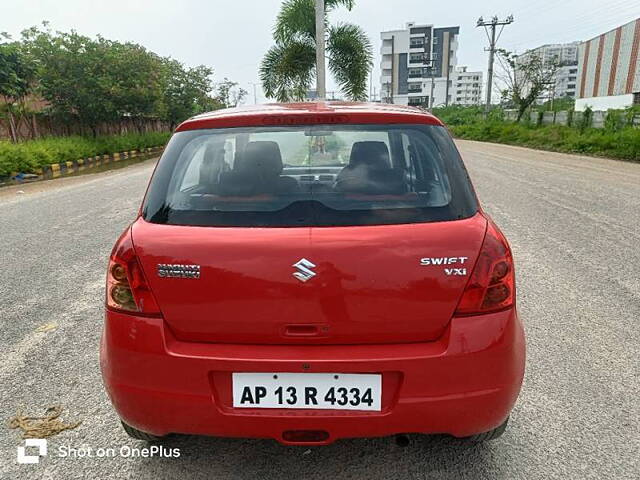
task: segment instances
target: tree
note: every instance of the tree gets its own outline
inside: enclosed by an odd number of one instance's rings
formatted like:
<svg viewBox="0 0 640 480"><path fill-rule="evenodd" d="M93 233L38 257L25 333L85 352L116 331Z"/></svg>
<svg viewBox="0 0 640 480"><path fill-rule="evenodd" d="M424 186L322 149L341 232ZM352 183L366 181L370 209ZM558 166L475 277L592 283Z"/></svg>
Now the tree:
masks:
<svg viewBox="0 0 640 480"><path fill-rule="evenodd" d="M193 115L218 108L224 107L210 97L212 86L210 77L213 73L211 69L202 65L194 68L187 68L179 62L170 58L164 58L163 63L164 91L164 98L162 112L162 118L169 122L171 130L179 123Z"/></svg>
<svg viewBox="0 0 640 480"><path fill-rule="evenodd" d="M238 88L238 83L230 80L225 77L224 80L216 85L217 93L214 98L216 100L225 108L236 107L241 103L248 94L246 90L242 88Z"/></svg>
<svg viewBox="0 0 640 480"><path fill-rule="evenodd" d="M17 117L25 112L25 99L32 91L35 83L36 69L35 65L25 54L21 44L17 42L8 42L6 43L0 43L0 96L4 102L3 110L5 111L8 119L10 136L13 143L18 141L18 125ZM0 35L4 40L10 40L7 34Z"/></svg>
<svg viewBox="0 0 640 480"><path fill-rule="evenodd" d="M162 74L162 59L138 44L113 42L98 37L98 41L103 44L107 55L104 60L110 71L111 77L107 77L110 83L108 95L112 98L113 104L118 118L127 117L132 118L139 132L142 133L146 119L155 117L160 109L163 100L164 86Z"/></svg>
<svg viewBox="0 0 640 480"><path fill-rule="evenodd" d="M155 115L160 108L163 94L161 73L162 67L161 59L138 44L111 41L99 36L95 39L80 35L74 31L67 33L42 30L35 27L23 32L23 45L38 66L38 92L51 106L52 112L64 119L76 118L90 129L95 137L99 124L116 121L126 116L132 118L140 131L144 119Z"/></svg>
<svg viewBox="0 0 640 480"><path fill-rule="evenodd" d="M98 124L116 119L118 115L114 99L110 94L113 86L111 70L107 60L108 54L105 44L80 35L73 31L69 33L52 33L49 29L43 30L34 27L23 32L23 42L30 55L34 58L38 65L39 93L50 105L51 111L62 119L79 118L80 122L89 127L96 136Z"/></svg>
<svg viewBox="0 0 640 480"><path fill-rule="evenodd" d="M304 99L316 75L315 0L285 0L276 21L273 35L276 43L266 53L260 68L260 78L266 95L282 102ZM346 23L328 26L326 47L329 69L347 97L353 100L363 100L367 98L367 79L372 67L372 49L370 41L364 31L358 26ZM355 0L324 0L327 14L341 5L350 11L355 4Z"/></svg>
<svg viewBox="0 0 640 480"><path fill-rule="evenodd" d="M528 108L554 85L556 75L559 65L556 60L544 61L541 55L533 54L518 56L511 52L501 49L496 52L502 71L498 76L505 86L501 91L503 101L517 109L517 121L519 122Z"/></svg>
<svg viewBox="0 0 640 480"><path fill-rule="evenodd" d="M0 99L4 98L10 108L15 102L32 92L48 102L48 111L61 123L76 122L90 129L95 137L101 125L117 122L124 118L131 119L138 130L143 131L149 119L162 119L170 123L172 129L180 122L198 113L238 105L248 93L226 77L213 92L212 69L202 65L190 69L172 58L163 58L135 43L111 41L100 36L93 39L74 32L52 32L45 21L42 27L34 27L22 32L22 41L13 43L0 43Z"/></svg>

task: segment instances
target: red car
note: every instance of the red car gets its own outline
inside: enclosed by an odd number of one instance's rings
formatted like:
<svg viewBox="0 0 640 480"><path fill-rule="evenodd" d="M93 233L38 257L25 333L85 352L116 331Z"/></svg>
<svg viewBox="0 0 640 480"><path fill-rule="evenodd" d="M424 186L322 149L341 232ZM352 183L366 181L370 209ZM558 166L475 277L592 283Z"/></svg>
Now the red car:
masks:
<svg viewBox="0 0 640 480"><path fill-rule="evenodd" d="M223 110L194 117L178 126L155 170L137 220L121 235L111 254L107 277L105 326L101 346L101 365L105 386L127 432L135 438L151 440L173 433L237 437L271 438L289 445L322 445L347 437L372 437L412 433L442 433L477 441L496 438L504 431L522 383L525 360L524 331L516 313L513 258L505 237L480 207L459 154L443 124L436 117L411 107L349 103L302 103Z"/></svg>

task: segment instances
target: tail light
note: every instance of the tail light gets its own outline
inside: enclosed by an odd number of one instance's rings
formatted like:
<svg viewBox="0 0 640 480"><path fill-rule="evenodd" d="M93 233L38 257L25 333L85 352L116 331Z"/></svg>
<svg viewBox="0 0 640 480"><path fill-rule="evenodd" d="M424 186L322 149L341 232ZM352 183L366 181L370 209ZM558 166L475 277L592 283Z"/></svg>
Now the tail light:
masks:
<svg viewBox="0 0 640 480"><path fill-rule="evenodd" d="M121 311L132 312L144 315L159 315L160 311L146 280L135 253L131 239L130 229L126 229L116 244L111 254L108 269L106 291L106 303L108 308Z"/></svg>
<svg viewBox="0 0 640 480"><path fill-rule="evenodd" d="M515 299L515 279L512 255L505 237L493 223L489 221L481 251L455 313L456 316L465 316L489 313L506 309L514 305Z"/></svg>

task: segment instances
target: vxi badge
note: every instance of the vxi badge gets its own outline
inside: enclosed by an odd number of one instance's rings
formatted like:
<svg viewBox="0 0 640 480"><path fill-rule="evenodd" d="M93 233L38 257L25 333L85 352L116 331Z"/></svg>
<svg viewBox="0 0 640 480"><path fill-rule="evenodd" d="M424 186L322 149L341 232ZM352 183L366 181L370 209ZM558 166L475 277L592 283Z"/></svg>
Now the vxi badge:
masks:
<svg viewBox="0 0 640 480"><path fill-rule="evenodd" d="M310 261L304 258L303 258L291 266L295 267L298 271L294 272L293 276L302 282L306 282L315 276L316 274L312 269L316 267L316 265Z"/></svg>
<svg viewBox="0 0 640 480"><path fill-rule="evenodd" d="M439 266L462 265L466 265L468 257L460 256L462 257L426 257L420 259L420 265L425 266ZM462 268L444 268L445 274L449 276L467 276L467 271L466 266Z"/></svg>

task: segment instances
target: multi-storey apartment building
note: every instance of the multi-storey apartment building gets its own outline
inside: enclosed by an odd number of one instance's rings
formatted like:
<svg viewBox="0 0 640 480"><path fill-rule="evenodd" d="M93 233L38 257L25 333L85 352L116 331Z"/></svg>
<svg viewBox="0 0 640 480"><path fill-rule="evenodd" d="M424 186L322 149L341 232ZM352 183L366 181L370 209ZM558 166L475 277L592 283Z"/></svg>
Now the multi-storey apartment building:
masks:
<svg viewBox="0 0 640 480"><path fill-rule="evenodd" d="M547 95L538 99L539 102L543 102L551 98L576 97L578 72L578 53L580 42L574 42L563 44L547 44L528 51L519 56L519 61L523 61L531 56L538 56L546 63L556 62L559 66L556 73L555 84L549 91Z"/></svg>
<svg viewBox="0 0 640 480"><path fill-rule="evenodd" d="M452 94L452 100L450 103L469 106L472 105L478 105L482 103L483 72L479 71L472 72L468 70L466 66L456 67L452 76L453 81Z"/></svg>
<svg viewBox="0 0 640 480"><path fill-rule="evenodd" d="M457 63L456 53L458 46L457 38L459 33L459 27L436 28L432 25L408 23L405 29L381 32L381 98L383 102L430 107L452 104L454 69Z"/></svg>
<svg viewBox="0 0 640 480"><path fill-rule="evenodd" d="M578 91L575 110L582 111L589 107L595 110L622 109L640 103L640 18L591 39L581 44L579 48L579 64Z"/></svg>

